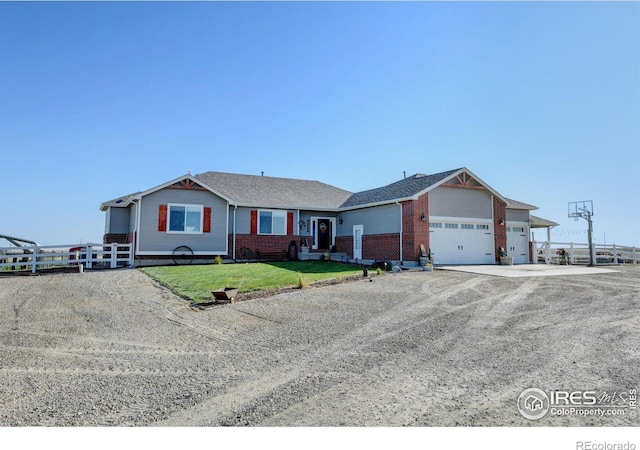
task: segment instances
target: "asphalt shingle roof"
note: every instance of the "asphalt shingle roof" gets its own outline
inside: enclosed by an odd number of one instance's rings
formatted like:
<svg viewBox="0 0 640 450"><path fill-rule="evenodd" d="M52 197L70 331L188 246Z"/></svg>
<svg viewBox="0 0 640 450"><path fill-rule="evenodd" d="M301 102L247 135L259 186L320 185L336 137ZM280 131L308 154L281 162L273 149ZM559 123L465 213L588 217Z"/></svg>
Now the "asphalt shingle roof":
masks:
<svg viewBox="0 0 640 450"><path fill-rule="evenodd" d="M418 173L382 187L354 193L318 181L220 172L212 171L193 176L197 180L205 184L213 190L241 206L290 209L335 210L347 208L354 208L411 198L444 180L462 169L458 168L440 173L429 175ZM101 209L105 210L109 207L127 207L141 191L102 203ZM507 208L534 210L535 206L507 198Z"/></svg>
<svg viewBox="0 0 640 450"><path fill-rule="evenodd" d="M373 204L411 197L448 177L461 169L452 170L431 175L427 175L419 173L382 187L360 192L354 194L340 206L343 208L362 206L368 204Z"/></svg>
<svg viewBox="0 0 640 450"><path fill-rule="evenodd" d="M280 208L336 209L352 195L352 193L318 181L250 175L216 172L205 172L194 177L210 187L241 205Z"/></svg>
<svg viewBox="0 0 640 450"><path fill-rule="evenodd" d="M140 191L134 193L119 197L115 199L107 201L102 203L100 209L105 211L109 207L122 207L120 206L128 207L131 202L136 195L140 194Z"/></svg>
<svg viewBox="0 0 640 450"><path fill-rule="evenodd" d="M508 198L506 198L507 202L506 207L510 209L517 209L534 210L538 209L538 207L522 202Z"/></svg>
<svg viewBox="0 0 640 450"><path fill-rule="evenodd" d="M532 228L554 227L559 225L558 223L536 216L530 214L529 217L530 223Z"/></svg>

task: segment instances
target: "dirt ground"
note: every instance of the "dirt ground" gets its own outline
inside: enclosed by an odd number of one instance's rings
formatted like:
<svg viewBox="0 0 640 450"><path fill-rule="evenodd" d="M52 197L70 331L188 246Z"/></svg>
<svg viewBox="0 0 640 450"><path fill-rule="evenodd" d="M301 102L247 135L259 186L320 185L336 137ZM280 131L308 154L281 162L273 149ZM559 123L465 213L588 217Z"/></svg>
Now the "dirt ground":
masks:
<svg viewBox="0 0 640 450"><path fill-rule="evenodd" d="M636 410L630 407L629 393L639 388L640 346L640 267L615 267L616 272L590 275L509 278L450 271L399 273L197 310L135 269L0 278L0 426L419 426L639 426ZM622 415L548 414L539 420L526 419L518 410L518 396L528 387L549 391L594 392L602 399L597 409L618 411Z"/></svg>

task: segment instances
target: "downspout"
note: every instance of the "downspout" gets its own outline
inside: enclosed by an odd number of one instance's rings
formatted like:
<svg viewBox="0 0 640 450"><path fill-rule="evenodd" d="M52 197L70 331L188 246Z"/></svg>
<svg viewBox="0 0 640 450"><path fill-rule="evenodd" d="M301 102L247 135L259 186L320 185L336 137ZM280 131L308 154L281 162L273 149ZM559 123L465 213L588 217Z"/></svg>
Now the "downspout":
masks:
<svg viewBox="0 0 640 450"><path fill-rule="evenodd" d="M232 240L232 257L235 262L236 256L236 218L237 204L234 205L233 219Z"/></svg>
<svg viewBox="0 0 640 450"><path fill-rule="evenodd" d="M134 253L133 257L134 261L134 267L135 265L135 258L139 251L139 242L140 238L139 231L140 218L141 208L141 203L142 197L136 201L135 199L133 200L136 205L136 217L134 229L134 237L133 235L134 243Z"/></svg>
<svg viewBox="0 0 640 450"><path fill-rule="evenodd" d="M399 201L394 202L399 205L400 209L400 235L399 233L400 239L400 247L399 251L400 259L400 265L404 264L403 263L403 223L402 218L403 220L403 214L402 209L403 211L402 205Z"/></svg>

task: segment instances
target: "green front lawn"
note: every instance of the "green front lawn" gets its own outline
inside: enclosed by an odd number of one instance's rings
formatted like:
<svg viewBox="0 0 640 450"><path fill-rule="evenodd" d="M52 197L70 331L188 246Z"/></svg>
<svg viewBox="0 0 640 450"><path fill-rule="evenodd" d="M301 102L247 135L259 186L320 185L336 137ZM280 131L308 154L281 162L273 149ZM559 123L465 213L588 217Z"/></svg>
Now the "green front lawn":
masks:
<svg viewBox="0 0 640 450"><path fill-rule="evenodd" d="M310 283L315 281L331 279L361 274L363 269L352 266L334 262L316 261L306 261L302 262L286 262L206 265L168 266L141 268L140 270L178 295L194 302L203 302L212 300L211 290L220 290L225 287L236 287L240 284L240 293L272 290L299 285L299 275L305 281Z"/></svg>

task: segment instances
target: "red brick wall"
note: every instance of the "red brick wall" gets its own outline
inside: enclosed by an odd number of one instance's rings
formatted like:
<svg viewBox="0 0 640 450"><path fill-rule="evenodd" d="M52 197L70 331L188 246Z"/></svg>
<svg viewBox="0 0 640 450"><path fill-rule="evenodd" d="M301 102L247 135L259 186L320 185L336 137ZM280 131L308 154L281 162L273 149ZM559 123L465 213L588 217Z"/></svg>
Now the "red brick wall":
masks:
<svg viewBox="0 0 640 450"><path fill-rule="evenodd" d="M300 250L300 236L296 235L270 235L248 234L236 234L236 252L238 252L241 248L246 247L255 252L258 248L279 248L283 250L288 251L291 241L296 241L298 253ZM228 249L229 253L225 256L230 259L233 257L233 236L231 233L228 237Z"/></svg>
<svg viewBox="0 0 640 450"><path fill-rule="evenodd" d="M506 224L506 204L496 197L494 195L493 200L493 210L495 253L496 262L498 262L500 257L500 247L507 248L506 225L500 225L501 220Z"/></svg>
<svg viewBox="0 0 640 450"><path fill-rule="evenodd" d="M378 260L382 259L393 260L399 260L399 234L379 234L375 235L363 235L363 259L368 260ZM340 236L336 238L336 252L345 253L349 258L353 258L353 236Z"/></svg>
<svg viewBox="0 0 640 450"><path fill-rule="evenodd" d="M403 261L418 261L420 243L424 244L427 249L429 248L429 215L428 192L417 200L413 201L406 201L402 203L402 212L403 240L402 244L403 250ZM424 214L425 218L424 223L420 217Z"/></svg>
<svg viewBox="0 0 640 450"><path fill-rule="evenodd" d="M337 253L346 253L349 258L353 258L353 236L336 236L335 242L336 248Z"/></svg>
<svg viewBox="0 0 640 450"><path fill-rule="evenodd" d="M126 233L121 234L117 233L108 233L103 236L103 244L118 243L129 243L128 236Z"/></svg>
<svg viewBox="0 0 640 450"><path fill-rule="evenodd" d="M377 235L363 235L363 242L362 246L363 252L363 259L368 260L386 259L389 260L399 260L400 256L399 251L399 234L379 234Z"/></svg>

